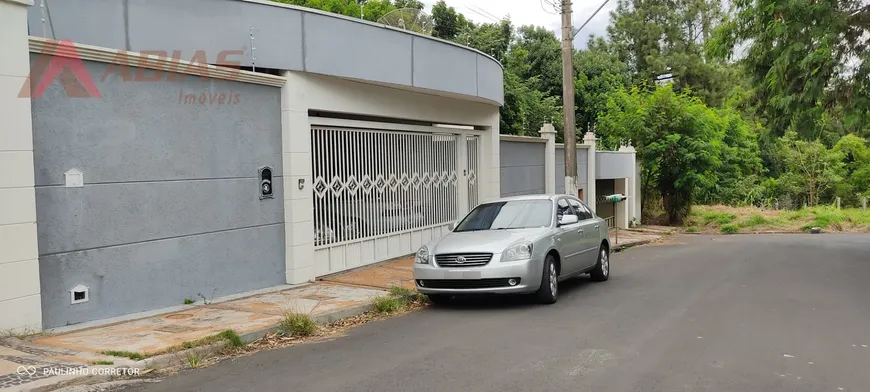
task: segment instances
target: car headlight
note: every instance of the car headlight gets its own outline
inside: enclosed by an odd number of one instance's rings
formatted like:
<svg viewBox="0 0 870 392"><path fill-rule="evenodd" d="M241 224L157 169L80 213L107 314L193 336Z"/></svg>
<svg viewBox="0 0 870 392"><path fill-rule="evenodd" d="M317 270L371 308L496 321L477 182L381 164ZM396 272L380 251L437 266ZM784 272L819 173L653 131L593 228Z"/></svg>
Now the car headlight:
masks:
<svg viewBox="0 0 870 392"><path fill-rule="evenodd" d="M415 263L424 264L429 264L429 252L427 247L423 245L417 252L415 258Z"/></svg>
<svg viewBox="0 0 870 392"><path fill-rule="evenodd" d="M510 261L526 260L531 258L532 252L532 244L528 242L517 244L506 249L502 254L501 261L505 262Z"/></svg>

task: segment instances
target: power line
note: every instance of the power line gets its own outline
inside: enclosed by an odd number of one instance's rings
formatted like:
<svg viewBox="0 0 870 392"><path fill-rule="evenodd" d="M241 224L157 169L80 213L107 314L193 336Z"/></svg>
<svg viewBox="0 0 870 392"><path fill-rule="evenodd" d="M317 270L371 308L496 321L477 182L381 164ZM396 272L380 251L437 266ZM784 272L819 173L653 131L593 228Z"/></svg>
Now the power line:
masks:
<svg viewBox="0 0 870 392"><path fill-rule="evenodd" d="M597 14L609 1L610 0L605 0L599 7L586 21L582 26L573 32L572 38L574 38Z"/></svg>
<svg viewBox="0 0 870 392"><path fill-rule="evenodd" d="M467 9L479 15L492 21L493 22L498 23L499 21L498 19L494 19L493 17L486 15L471 8L467 6L466 7Z"/></svg>
<svg viewBox="0 0 870 392"><path fill-rule="evenodd" d="M545 0L540 0L541 8L546 12L550 14L556 15L560 13L556 11L554 11L549 11L545 5L544 6ZM555 9L557 8L555 7L553 7L553 5L548 2L546 3L548 4Z"/></svg>
<svg viewBox="0 0 870 392"><path fill-rule="evenodd" d="M475 6L475 8L476 8L482 12L493 17L494 18L499 19L497 20L501 20L504 18L500 18L485 10L478 6Z"/></svg>

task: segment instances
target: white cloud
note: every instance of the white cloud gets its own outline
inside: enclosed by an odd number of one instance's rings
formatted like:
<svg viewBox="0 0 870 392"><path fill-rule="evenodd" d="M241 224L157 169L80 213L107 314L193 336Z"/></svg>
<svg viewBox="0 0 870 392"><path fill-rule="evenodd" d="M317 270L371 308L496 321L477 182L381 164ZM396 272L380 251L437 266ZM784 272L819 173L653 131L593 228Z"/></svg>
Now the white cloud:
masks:
<svg viewBox="0 0 870 392"><path fill-rule="evenodd" d="M551 6L542 0L445 0L448 5L453 7L468 18L478 23L490 23L499 18L509 17L515 26L528 25L542 26L555 32L557 37L561 37L561 18ZM589 35L594 33L597 37L606 35L606 28L609 22L609 14L616 6L616 0L611 0L604 7L575 38L574 45L578 48L585 48ZM588 19L601 4L602 0L594 1L574 1L573 19L574 27L578 27ZM423 0L429 11L436 0ZM487 14L491 14L497 18L494 18Z"/></svg>

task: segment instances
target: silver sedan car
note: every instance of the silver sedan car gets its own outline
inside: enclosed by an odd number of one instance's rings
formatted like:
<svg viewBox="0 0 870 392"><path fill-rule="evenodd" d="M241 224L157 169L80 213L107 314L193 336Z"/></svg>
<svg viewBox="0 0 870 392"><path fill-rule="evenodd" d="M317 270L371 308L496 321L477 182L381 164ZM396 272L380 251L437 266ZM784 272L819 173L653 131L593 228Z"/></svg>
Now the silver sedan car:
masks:
<svg viewBox="0 0 870 392"><path fill-rule="evenodd" d="M610 275L608 226L604 220L596 216L577 198L567 195L533 195L505 198L477 206L454 227L450 233L420 248L415 256L414 273L417 289L436 303L448 301L452 296L474 294L517 294L534 293L540 302L551 304L557 301L560 281L588 273L594 281L606 281Z"/></svg>

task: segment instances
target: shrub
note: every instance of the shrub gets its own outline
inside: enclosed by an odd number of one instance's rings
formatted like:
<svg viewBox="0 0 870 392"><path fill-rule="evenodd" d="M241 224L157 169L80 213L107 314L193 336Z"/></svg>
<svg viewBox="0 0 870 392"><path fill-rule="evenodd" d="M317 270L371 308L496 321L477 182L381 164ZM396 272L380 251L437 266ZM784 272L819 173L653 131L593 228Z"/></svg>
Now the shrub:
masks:
<svg viewBox="0 0 870 392"><path fill-rule="evenodd" d="M314 334L317 330L317 325L312 318L305 314L297 313L288 313L279 325L279 332L288 336L309 336Z"/></svg>
<svg viewBox="0 0 870 392"><path fill-rule="evenodd" d="M395 297L389 296L378 296L373 301L373 305L376 311L382 313L392 313L398 311L404 307L405 303L400 299Z"/></svg>
<svg viewBox="0 0 870 392"><path fill-rule="evenodd" d="M726 234L733 234L738 232L739 231L738 227L731 225L725 225L720 228L721 233Z"/></svg>

